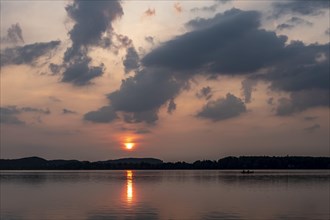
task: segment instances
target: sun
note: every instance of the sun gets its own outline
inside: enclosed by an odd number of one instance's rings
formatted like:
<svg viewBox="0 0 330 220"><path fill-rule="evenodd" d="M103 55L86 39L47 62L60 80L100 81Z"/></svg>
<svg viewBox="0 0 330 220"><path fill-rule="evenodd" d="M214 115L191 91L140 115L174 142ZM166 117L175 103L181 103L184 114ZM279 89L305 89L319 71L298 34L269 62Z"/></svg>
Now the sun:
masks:
<svg viewBox="0 0 330 220"><path fill-rule="evenodd" d="M129 150L133 149L133 148L135 144L133 143L124 143L126 149Z"/></svg>

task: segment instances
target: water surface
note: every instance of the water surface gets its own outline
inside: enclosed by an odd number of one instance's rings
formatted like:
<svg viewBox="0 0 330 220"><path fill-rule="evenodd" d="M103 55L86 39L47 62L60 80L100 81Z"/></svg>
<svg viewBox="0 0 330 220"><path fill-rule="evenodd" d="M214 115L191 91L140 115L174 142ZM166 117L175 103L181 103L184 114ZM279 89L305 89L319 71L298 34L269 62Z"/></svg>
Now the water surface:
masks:
<svg viewBox="0 0 330 220"><path fill-rule="evenodd" d="M197 171L23 171L2 171L0 176L1 182L1 193L0 220L34 220L63 219L74 220L137 219L146 220L150 219L207 220L215 219L238 220L248 219L259 220L328 220L330 216L330 175L329 170L295 171L283 171L279 170L257 171L252 174L242 174L238 171L210 171L201 170Z"/></svg>

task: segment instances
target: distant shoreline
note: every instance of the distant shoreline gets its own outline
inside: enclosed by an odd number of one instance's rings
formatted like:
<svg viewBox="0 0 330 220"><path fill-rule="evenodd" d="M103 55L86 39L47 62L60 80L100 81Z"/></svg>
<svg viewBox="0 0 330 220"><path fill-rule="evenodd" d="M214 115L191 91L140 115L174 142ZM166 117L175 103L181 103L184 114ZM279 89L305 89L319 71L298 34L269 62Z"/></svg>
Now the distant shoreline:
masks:
<svg viewBox="0 0 330 220"><path fill-rule="evenodd" d="M199 160L192 163L181 162L163 162L162 160L154 158L125 158L113 160L91 162L87 161L71 160L48 160L38 157L31 157L16 159L0 159L0 170L128 170L126 169L135 170L267 170L271 169L286 170L299 170L306 169L310 170L321 169L330 169L330 157L289 156L282 157L270 156L241 156L239 157L227 157L217 160Z"/></svg>

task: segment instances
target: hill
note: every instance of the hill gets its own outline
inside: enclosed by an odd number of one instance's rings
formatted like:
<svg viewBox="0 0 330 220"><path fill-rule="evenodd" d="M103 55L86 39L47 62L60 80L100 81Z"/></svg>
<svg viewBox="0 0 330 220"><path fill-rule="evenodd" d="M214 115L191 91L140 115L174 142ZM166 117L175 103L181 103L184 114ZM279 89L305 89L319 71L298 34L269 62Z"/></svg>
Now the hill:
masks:
<svg viewBox="0 0 330 220"><path fill-rule="evenodd" d="M16 159L0 159L0 170L95 170L128 169L330 169L330 157L304 157L292 156L280 157L258 156L243 156L241 157L227 157L217 160L219 161L204 160L202 161L198 160L193 163L179 162L163 162L162 160L154 158L124 158L111 160L91 162L87 161L69 160L48 160L38 157L32 157Z"/></svg>

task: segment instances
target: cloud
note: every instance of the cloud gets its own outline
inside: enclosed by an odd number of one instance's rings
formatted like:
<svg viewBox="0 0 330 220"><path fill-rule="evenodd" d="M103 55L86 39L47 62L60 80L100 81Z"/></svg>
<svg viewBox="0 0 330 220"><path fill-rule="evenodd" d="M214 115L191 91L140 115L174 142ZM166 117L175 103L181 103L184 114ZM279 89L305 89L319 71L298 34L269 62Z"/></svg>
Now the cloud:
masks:
<svg viewBox="0 0 330 220"><path fill-rule="evenodd" d="M218 121L236 117L247 111L244 102L239 98L229 93L228 93L225 98L221 98L217 100L213 101L209 101L197 115L197 117L209 119L213 121Z"/></svg>
<svg viewBox="0 0 330 220"><path fill-rule="evenodd" d="M30 44L23 46L18 46L11 48L7 48L2 51L1 52L1 66L9 65L13 64L15 65L26 64L33 65L36 60L42 56L46 55L48 53L52 50L59 46L60 42L61 41L49 41L51 42L47 42Z"/></svg>
<svg viewBox="0 0 330 220"><path fill-rule="evenodd" d="M48 109L44 110L44 109L35 108L31 107L25 107L19 108L16 106L6 106L4 107L0 107L0 123L7 124L12 124L21 125L25 124L25 122L19 119L18 116L19 115L23 113L27 113L29 112L41 114L46 114L46 115L50 114L50 110Z"/></svg>
<svg viewBox="0 0 330 220"><path fill-rule="evenodd" d="M146 36L145 38L145 42L146 41L152 45L154 45L155 44L154 39L154 37L150 36Z"/></svg>
<svg viewBox="0 0 330 220"><path fill-rule="evenodd" d="M178 3L174 3L173 7L174 9L177 13L181 13L183 10L181 4L177 2Z"/></svg>
<svg viewBox="0 0 330 220"><path fill-rule="evenodd" d="M233 0L218 0L214 2L216 3L209 6L199 7L201 8L196 7L191 9L190 11L193 12L200 12L198 11L205 12L215 12L220 5L225 4Z"/></svg>
<svg viewBox="0 0 330 220"><path fill-rule="evenodd" d="M309 133L315 132L315 131L320 129L321 127L319 124L315 124L309 127L304 128L305 131Z"/></svg>
<svg viewBox="0 0 330 220"><path fill-rule="evenodd" d="M268 103L266 104L273 105L274 103L274 99L275 98L271 97L269 98L268 98L266 102Z"/></svg>
<svg viewBox="0 0 330 220"><path fill-rule="evenodd" d="M248 78L246 79L245 79L241 82L241 86L242 84L241 90L245 98L244 97L244 102L246 103L250 103L252 98L252 91L254 91L257 84L257 80L252 79Z"/></svg>
<svg viewBox="0 0 330 220"><path fill-rule="evenodd" d="M112 107L108 106L104 106L96 111L92 111L85 114L84 117L85 120L97 123L109 123L113 121L118 118L117 114L116 113Z"/></svg>
<svg viewBox="0 0 330 220"><path fill-rule="evenodd" d="M78 59L78 58L73 61L75 62L70 63L66 68L63 74L63 76L61 80L63 82L68 82L74 84L72 85L80 86L87 85L91 84L91 80L102 75L104 71L104 63L99 66L92 66L90 65L91 61L91 58L87 56L82 56L82 57Z"/></svg>
<svg viewBox="0 0 330 220"><path fill-rule="evenodd" d="M138 129L134 132L137 134L144 134L151 133L151 131L147 129Z"/></svg>
<svg viewBox="0 0 330 220"><path fill-rule="evenodd" d="M116 112L121 112L124 116L123 120L127 123L140 123L155 124L158 119L158 113L160 108L168 104L170 105L170 111L172 112L175 106L174 99L182 89L186 88L188 82L186 78L176 77L174 73L170 72L166 69L156 68L143 68L136 71L134 76L129 77L122 81L122 83L119 89L107 95L109 102L109 108L112 108Z"/></svg>
<svg viewBox="0 0 330 220"><path fill-rule="evenodd" d="M309 26L313 26L313 23L301 18L297 17L292 17L292 18L286 21L286 23L281 24L277 26L277 29L280 30L288 29L292 29L296 26L299 25Z"/></svg>
<svg viewBox="0 0 330 220"><path fill-rule="evenodd" d="M115 111L124 114L124 121L131 123L137 123L144 122L154 124L158 119L158 113L161 108L167 105L178 96L181 91L186 88L191 78L197 75L203 75L207 77L215 77L219 75L226 75L230 76L243 75L249 80L243 81L242 90L246 102L250 101L255 82L262 80L270 84L270 89L275 92L280 91L288 92L289 98L277 107L277 115L286 115L302 111L306 109L321 106L326 106L325 94L329 92L328 76L329 64L329 56L328 45L314 44L308 45L295 41L287 44L287 36L279 36L274 32L265 30L260 28L260 13L253 11L244 11L236 9L232 9L208 19L198 18L188 22L192 30L163 43L159 47L152 50L141 59L141 68L136 71L135 75L122 81L121 88L108 95L109 104ZM217 121L232 115L236 116L246 111L245 104L238 104L243 101L230 94L226 98L211 102L197 115L206 118L219 109L225 112L226 104L231 101L237 104L232 113L224 116L214 117ZM313 90L322 97L318 102L312 102L309 97ZM309 102L305 105L299 103L304 98Z"/></svg>
<svg viewBox="0 0 330 220"><path fill-rule="evenodd" d="M317 116L307 116L303 118L305 119L303 120L308 121L312 121L318 118Z"/></svg>
<svg viewBox="0 0 330 220"><path fill-rule="evenodd" d="M9 27L7 31L7 35L1 39L2 42L7 43L17 44L18 43L24 43L23 32L21 28L19 23L15 23L17 24L12 24L11 27Z"/></svg>
<svg viewBox="0 0 330 220"><path fill-rule="evenodd" d="M275 66L265 75L262 77L271 83L270 88L274 91L284 91L290 93L290 98L281 101L276 113L279 115L288 115L296 112L300 112L309 108L322 106L326 107L329 106L329 91L330 87L329 82L329 44L321 45L317 44L305 45L301 42L293 42L285 48L282 53L282 59L277 62Z"/></svg>
<svg viewBox="0 0 330 220"><path fill-rule="evenodd" d="M144 12L144 16L151 17L151 16L155 16L156 12L154 8L153 9L149 8Z"/></svg>
<svg viewBox="0 0 330 220"><path fill-rule="evenodd" d="M63 110L62 108L62 114L77 114L77 112L69 109L64 108Z"/></svg>
<svg viewBox="0 0 330 220"><path fill-rule="evenodd" d="M167 110L167 111L170 115L176 108L176 104L172 98L169 102Z"/></svg>
<svg viewBox="0 0 330 220"><path fill-rule="evenodd" d="M173 78L166 70L158 69L143 69L138 71L134 77L130 77L122 81L122 84L119 90L115 91L107 96L115 110L119 111L132 112L141 112L160 108L164 104L175 96L180 90L183 83Z"/></svg>
<svg viewBox="0 0 330 220"><path fill-rule="evenodd" d="M79 55L82 47L91 46L93 45L96 46L102 41L102 37L104 33L112 34L112 22L117 18L123 16L123 11L119 1L82 1L76 0L67 6L66 9L68 15L75 23L73 27L69 32L69 35L72 42L72 46L67 51L65 59L66 61L71 59L72 56Z"/></svg>
<svg viewBox="0 0 330 220"><path fill-rule="evenodd" d="M52 63L51 62L48 66L48 67L52 73L52 75L56 75L59 74L63 66Z"/></svg>
<svg viewBox="0 0 330 220"><path fill-rule="evenodd" d="M213 95L211 87L207 86L208 87L203 87L197 94L196 92L196 96L201 99L204 98L207 100L209 100L212 96Z"/></svg>
<svg viewBox="0 0 330 220"><path fill-rule="evenodd" d="M35 108L29 107L22 107L21 109L17 109L21 112L33 112L43 114L49 114L51 113L49 109L44 110L44 109Z"/></svg>
<svg viewBox="0 0 330 220"><path fill-rule="evenodd" d="M325 34L328 35L330 35L330 29L329 27L326 31L325 29Z"/></svg>
<svg viewBox="0 0 330 220"><path fill-rule="evenodd" d="M49 99L50 100L54 102L61 102L62 100L54 96L50 96L48 97Z"/></svg>
<svg viewBox="0 0 330 220"><path fill-rule="evenodd" d="M271 89L275 91L285 91L289 93L289 98L283 98L279 100L279 104L276 110L276 114L280 116L286 116L301 112L307 109L317 107L329 107L329 49L328 51L329 45L320 45L316 44L307 46L300 42L293 42L285 48L283 55L284 59L280 62L265 76L271 83Z"/></svg>
<svg viewBox="0 0 330 220"><path fill-rule="evenodd" d="M294 28L295 26L292 24L290 24L284 23L279 25L275 28L278 30L282 30L289 29L290 30Z"/></svg>
<svg viewBox="0 0 330 220"><path fill-rule="evenodd" d="M139 66L139 56L137 52L133 46L128 48L127 47L125 59L124 58L123 62L125 73L129 73L129 72L138 68Z"/></svg>
<svg viewBox="0 0 330 220"><path fill-rule="evenodd" d="M21 113L19 112L21 111L17 109L16 106L9 106L7 107L0 107L0 123L5 124L17 124L15 125L25 124L23 120L22 122L19 118L18 120L17 114Z"/></svg>
<svg viewBox="0 0 330 220"><path fill-rule="evenodd" d="M297 17L293 17L286 22L288 22L296 25L300 25L313 26L313 23L301 18Z"/></svg>
<svg viewBox="0 0 330 220"><path fill-rule="evenodd" d="M307 109L315 107L329 107L329 103L330 97L329 91L325 90L318 90L314 89L316 90L307 90L297 91L290 93L290 97L288 98L282 98L278 100L279 105L278 105L276 110L276 114L280 116L286 116L301 112Z"/></svg>
<svg viewBox="0 0 330 220"><path fill-rule="evenodd" d="M151 109L153 110L142 111L144 112L139 112L125 113L124 117L124 121L127 123L132 123L130 124L136 123L140 123L144 122L151 125L154 125L158 119L159 119L158 114L159 109Z"/></svg>
<svg viewBox="0 0 330 220"><path fill-rule="evenodd" d="M275 33L259 29L260 23L260 14L255 11L243 11L236 9L232 9L221 14L217 14L214 18L206 19L201 18L193 20L187 23L195 29L192 31L184 34L164 43L142 58L142 63L146 66L154 66L171 68L173 70L190 72L190 74L202 72L215 75L220 74L232 75L243 74L248 74L268 65L275 59L278 59L281 51L284 47L287 38L283 36L278 37Z"/></svg>
<svg viewBox="0 0 330 220"><path fill-rule="evenodd" d="M295 0L292 0L288 1L281 1L273 3L273 9L272 16L276 18L288 14L308 15L312 16L319 15L324 10L329 10L329 3L330 2L321 0L322 1L315 1Z"/></svg>
<svg viewBox="0 0 330 220"><path fill-rule="evenodd" d="M119 34L115 34L114 32L115 39L118 41L119 45L118 43L117 47L122 47L127 48L132 46L132 40L127 36Z"/></svg>
<svg viewBox="0 0 330 220"><path fill-rule="evenodd" d="M91 59L88 55L89 48L97 46L100 47L109 47L111 44L111 39L113 36L113 31L112 22L123 15L123 11L119 1L85 1L75 0L66 7L67 14L75 23L73 27L68 33L73 44L65 52L62 66L64 69L62 82L68 82L78 86L89 85L93 79L102 75L105 69L103 63L98 66L90 66Z"/></svg>
<svg viewBox="0 0 330 220"><path fill-rule="evenodd" d="M135 76L123 80L120 89L109 94L108 98L115 111L120 111L128 113L134 113L130 116L133 118L125 121L136 122L143 122L152 123L158 119L157 114L159 109L169 101L175 97L186 83L186 81L175 78L165 69L161 69L147 68L148 69L143 69L136 72ZM147 112L151 114L151 117L147 116Z"/></svg>

